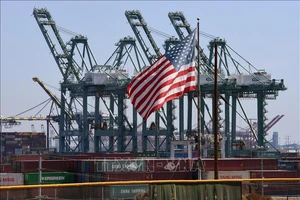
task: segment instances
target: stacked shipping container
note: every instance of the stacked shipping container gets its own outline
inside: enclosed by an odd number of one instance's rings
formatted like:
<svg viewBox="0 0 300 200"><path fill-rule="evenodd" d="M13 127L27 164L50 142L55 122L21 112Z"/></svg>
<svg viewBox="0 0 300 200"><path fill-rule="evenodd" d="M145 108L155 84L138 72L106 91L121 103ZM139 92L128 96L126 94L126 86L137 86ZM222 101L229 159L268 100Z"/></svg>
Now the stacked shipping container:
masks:
<svg viewBox="0 0 300 200"><path fill-rule="evenodd" d="M46 148L46 137L45 133L39 132L2 132L2 136L1 140L2 144L2 148L1 150L4 156L7 156L17 154L22 154L30 150L40 148Z"/></svg>
<svg viewBox="0 0 300 200"><path fill-rule="evenodd" d="M73 155L49 155L43 156L42 165L44 175L50 172L57 172L61 173L66 172L74 178L69 182L88 182L111 181L146 180L173 180L180 179L186 180L197 179L198 159L177 159L135 158L133 154L118 154L118 158L114 158L113 154L104 155L107 157L103 158L104 154L94 153L91 154ZM243 179L248 178L294 178L299 176L297 171L277 170L282 167L284 162L277 159L273 159L267 158L263 159L259 158L234 158L230 159L219 159L219 178L224 179L239 178ZM24 180L30 180L29 175L37 177L38 167L38 163L37 156L31 157L35 160L26 160L30 158L20 155L12 157L13 163L11 166L14 173L21 173L25 176ZM210 179L214 178L213 174L214 168L214 159L204 158L202 164L203 179ZM139 190L132 187L126 189L125 185L123 191L121 187L107 187L105 194L111 197L116 197L121 193L132 195L131 193ZM61 179L53 179L53 183L60 183ZM35 184L38 182L28 181L24 184ZM299 162L294 162L298 168Z"/></svg>

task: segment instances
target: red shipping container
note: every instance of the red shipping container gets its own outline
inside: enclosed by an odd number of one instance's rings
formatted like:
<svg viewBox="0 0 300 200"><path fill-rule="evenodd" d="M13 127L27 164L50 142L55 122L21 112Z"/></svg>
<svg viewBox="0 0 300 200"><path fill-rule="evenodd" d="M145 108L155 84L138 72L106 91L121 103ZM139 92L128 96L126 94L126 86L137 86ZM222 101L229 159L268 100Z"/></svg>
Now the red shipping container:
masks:
<svg viewBox="0 0 300 200"><path fill-rule="evenodd" d="M268 178L298 178L298 173L297 171L279 170L264 170L263 172L260 170L256 170L254 171L250 171L250 178L263 178L261 177Z"/></svg>
<svg viewBox="0 0 300 200"><path fill-rule="evenodd" d="M135 154L133 153L105 153L101 155L103 158L112 158L123 159L132 158L136 158Z"/></svg>
<svg viewBox="0 0 300 200"><path fill-rule="evenodd" d="M168 172L172 171L181 172L192 171L193 167L190 167L193 165L189 164L194 161L190 159L150 159L148 160L147 161L147 171L150 172Z"/></svg>
<svg viewBox="0 0 300 200"><path fill-rule="evenodd" d="M278 159L268 158L263 159L259 158L244 158L244 162L245 170L262 170L260 169L269 170L277 170L278 168Z"/></svg>
<svg viewBox="0 0 300 200"><path fill-rule="evenodd" d="M102 181L127 181L144 180L151 180L151 173L145 172L136 172L132 173L122 172L103 172L101 178L102 176Z"/></svg>
<svg viewBox="0 0 300 200"><path fill-rule="evenodd" d="M51 160L45 160L43 161L42 162L42 167L43 171L52 172L63 171L72 172L76 172L77 170L77 162L75 161L71 161ZM13 171L16 172L22 173L37 172L38 170L39 162L37 161L15 161L14 163Z"/></svg>
<svg viewBox="0 0 300 200"><path fill-rule="evenodd" d="M152 172L151 175L152 175L151 178L153 180L191 180L196 179L197 175L195 172Z"/></svg>
<svg viewBox="0 0 300 200"><path fill-rule="evenodd" d="M12 173L13 169L13 168L12 164L1 164L0 167L0 172L3 173Z"/></svg>
<svg viewBox="0 0 300 200"><path fill-rule="evenodd" d="M233 159L229 158L227 159L219 159L218 162L218 170L221 171L244 171L244 159L235 158ZM203 161L203 170L206 171L214 171L215 166L215 162L214 159L202 159Z"/></svg>
<svg viewBox="0 0 300 200"><path fill-rule="evenodd" d="M290 183L281 182L281 184L273 184L267 183L269 184L264 184L263 191L264 191L264 195L273 196L273 195L284 196L288 197L289 196L299 196L300 194L300 188L298 184L294 184ZM262 186L259 184L258 184L255 189L256 193L261 194L262 190Z"/></svg>
<svg viewBox="0 0 300 200"><path fill-rule="evenodd" d="M33 161L31 160L39 160L39 155L37 154L22 154L20 155L14 155L11 157L11 161L18 161L29 160ZM46 155L42 155L41 158L43 160L47 159L48 156Z"/></svg>

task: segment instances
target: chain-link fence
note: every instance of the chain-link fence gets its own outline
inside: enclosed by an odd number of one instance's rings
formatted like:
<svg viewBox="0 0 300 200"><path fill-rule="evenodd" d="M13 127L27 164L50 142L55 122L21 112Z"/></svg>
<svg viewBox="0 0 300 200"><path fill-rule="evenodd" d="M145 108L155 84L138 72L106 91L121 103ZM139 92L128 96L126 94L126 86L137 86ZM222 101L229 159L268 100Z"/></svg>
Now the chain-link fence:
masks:
<svg viewBox="0 0 300 200"><path fill-rule="evenodd" d="M253 179L235 180L231 179L225 180L194 180L142 181L114 182L96 182L72 184L56 184L9 186L2 186L0 189L0 199L3 200L49 199L58 200L144 200L165 200L169 199L176 200L192 200L196 199L203 200L256 200L281 199L300 200L300 178L280 179Z"/></svg>

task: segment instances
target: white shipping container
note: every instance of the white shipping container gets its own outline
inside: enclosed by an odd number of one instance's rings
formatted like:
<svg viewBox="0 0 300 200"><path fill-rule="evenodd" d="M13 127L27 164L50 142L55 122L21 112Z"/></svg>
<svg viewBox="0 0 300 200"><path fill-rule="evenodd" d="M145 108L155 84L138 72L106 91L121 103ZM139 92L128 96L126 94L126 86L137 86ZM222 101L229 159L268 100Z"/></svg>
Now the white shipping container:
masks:
<svg viewBox="0 0 300 200"><path fill-rule="evenodd" d="M22 173L0 173L0 185L3 186L22 185L24 185L24 177Z"/></svg>
<svg viewBox="0 0 300 200"><path fill-rule="evenodd" d="M231 75L227 78L230 79L236 79L237 86L238 85L253 85L257 84L270 83L271 81L271 75L266 73L253 73L255 74L250 74L246 75L242 74L237 74Z"/></svg>
<svg viewBox="0 0 300 200"><path fill-rule="evenodd" d="M108 73L108 79L109 83L113 83L116 84L118 80L125 80L129 79L129 76L128 72L124 71L120 71L116 70L116 71Z"/></svg>
<svg viewBox="0 0 300 200"><path fill-rule="evenodd" d="M203 85L210 84L214 84L214 74L200 74L200 84ZM221 83L225 80L225 76L223 74L219 74L218 77L218 81L219 85ZM198 81L198 77L196 73L196 84Z"/></svg>
<svg viewBox="0 0 300 200"><path fill-rule="evenodd" d="M108 78L106 74L104 73L86 73L84 78L84 82L85 80L86 84L91 85L106 85L108 81Z"/></svg>
<svg viewBox="0 0 300 200"><path fill-rule="evenodd" d="M218 171L219 179L248 179L250 178L250 174L249 171ZM207 172L203 172L203 179L214 179L214 171L205 171Z"/></svg>

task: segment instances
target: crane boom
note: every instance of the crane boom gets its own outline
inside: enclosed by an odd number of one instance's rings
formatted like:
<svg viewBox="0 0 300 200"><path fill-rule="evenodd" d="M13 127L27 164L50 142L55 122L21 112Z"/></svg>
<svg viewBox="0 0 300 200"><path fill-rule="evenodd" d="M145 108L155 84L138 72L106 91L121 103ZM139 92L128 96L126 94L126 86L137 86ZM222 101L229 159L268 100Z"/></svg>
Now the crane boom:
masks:
<svg viewBox="0 0 300 200"><path fill-rule="evenodd" d="M59 99L51 92L49 90L43 83L39 78L35 77L33 78L32 78L34 82L37 82L50 97L59 108L61 109L61 103ZM65 113L69 118L70 119L72 119L72 115L69 111L65 109L64 111Z"/></svg>
<svg viewBox="0 0 300 200"><path fill-rule="evenodd" d="M141 14L138 10L134 10L132 11L126 11L125 14L128 21L137 39L141 46L150 64L154 63L155 60L161 55L160 51L153 38L147 26L147 24L144 20ZM155 53L155 55L151 54L149 50L149 47L147 47L145 42L142 37L139 30L138 31L138 27L142 27L144 31L152 46ZM137 21L137 22L135 21L136 19Z"/></svg>
<svg viewBox="0 0 300 200"><path fill-rule="evenodd" d="M46 41L57 64L60 70L60 71L64 78L64 80L68 80L73 74L78 81L80 81L80 76L79 78L78 70L76 70L73 62L72 61L72 55L70 55L69 51L62 38L60 35L54 20L52 18L48 10L46 9L40 9L34 8L33 13L34 16ZM52 30L56 38L59 45L56 45L49 35L47 28L49 25ZM61 53L57 48L57 46L61 48Z"/></svg>
<svg viewBox="0 0 300 200"><path fill-rule="evenodd" d="M168 16L180 39L183 40L186 36L184 33L183 29L185 29L188 35L189 34L193 31L192 30L190 24L189 24L184 15L182 12L169 12ZM200 62L205 66L208 71L212 71L213 67L214 66L210 66L208 57L204 54L203 50L200 46L200 54L201 58ZM198 49L198 46L195 47Z"/></svg>

